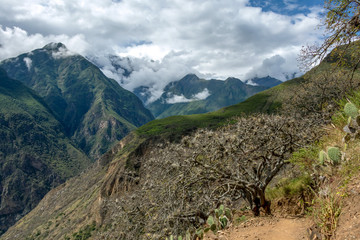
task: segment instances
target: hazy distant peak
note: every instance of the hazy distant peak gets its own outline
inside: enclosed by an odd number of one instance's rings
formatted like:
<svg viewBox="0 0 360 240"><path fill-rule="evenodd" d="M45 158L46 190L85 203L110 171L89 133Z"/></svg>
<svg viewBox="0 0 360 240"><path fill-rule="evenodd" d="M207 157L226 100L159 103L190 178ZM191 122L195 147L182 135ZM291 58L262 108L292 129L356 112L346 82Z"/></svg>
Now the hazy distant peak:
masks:
<svg viewBox="0 0 360 240"><path fill-rule="evenodd" d="M244 82L250 85L258 86L273 87L282 83L283 82L275 78L268 76L260 78L257 77L250 79Z"/></svg>
<svg viewBox="0 0 360 240"><path fill-rule="evenodd" d="M240 79L233 77L229 77L224 81L229 84L229 83L234 84L235 83L239 83L237 84L241 83L245 85L245 83L243 83Z"/></svg>
<svg viewBox="0 0 360 240"><path fill-rule="evenodd" d="M188 74L181 79L180 81L188 81L195 80L199 80L199 78L196 74L190 73L192 74Z"/></svg>

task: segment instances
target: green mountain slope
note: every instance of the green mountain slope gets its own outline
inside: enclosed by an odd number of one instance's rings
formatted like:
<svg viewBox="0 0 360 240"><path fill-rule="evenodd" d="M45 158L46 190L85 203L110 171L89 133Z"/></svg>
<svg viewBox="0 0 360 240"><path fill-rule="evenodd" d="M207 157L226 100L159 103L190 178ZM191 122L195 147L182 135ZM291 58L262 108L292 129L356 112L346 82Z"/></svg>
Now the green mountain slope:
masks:
<svg viewBox="0 0 360 240"><path fill-rule="evenodd" d="M171 83L165 87L164 92L160 98L147 106L156 118L162 118L177 115L184 115L204 113L214 111L224 107L232 105L243 101L249 97L268 88L270 86L254 86L246 84L235 78L229 78L225 81L217 80L206 80L198 78L195 74L189 74L177 82Z"/></svg>
<svg viewBox="0 0 360 240"><path fill-rule="evenodd" d="M33 239L134 239L134 236L140 236L136 239L161 239L161 234L169 236L173 231L171 222L165 226L161 220L163 215L169 216L174 221L181 222L187 219L200 222L198 218L202 210L210 214L210 209L193 209L194 202L198 200L188 188L183 191L189 195L182 198L177 198L177 203L184 206L183 211L173 212L175 204L164 201L161 194L171 192L176 186L162 189L158 188L160 184L155 184L150 180L157 177L161 179L160 185L169 181L160 178L167 175L174 181L179 176L184 176L181 170L183 165L189 166L187 161L172 164L173 154L177 157L193 157L201 159L204 155L194 155L185 149L194 145L193 139L189 138L183 141L185 151L180 154L174 151L162 156L165 162L158 160L166 146L166 141L175 141L199 128L209 128L214 129L231 121L235 121L233 117L256 112L272 113L282 111L283 107L301 90L302 84L306 82L323 83L318 81L323 74L329 72L331 62L327 58L317 68L307 73L304 77L291 80L275 87L254 95L244 102L209 113L184 116L176 116L152 121L141 127L123 139L110 151L105 154L92 168L46 195L39 205L5 233L0 239L26 238ZM219 147L219 155L224 156L224 161L231 159L232 154ZM215 172L219 173L218 168L224 162L216 162L208 167ZM189 172L208 178L214 183L218 180L190 169ZM206 191L208 185L200 185L199 192ZM149 155L153 156L153 162L148 161ZM228 175L227 170L219 172L224 175ZM224 132L217 132L220 138ZM235 144L242 146L242 140ZM202 224L206 221L207 214L203 219ZM328 86L333 78L326 82ZM173 193L174 198L180 196ZM356 75L358 83L360 77ZM183 184L175 181L177 185ZM310 98L313 102L317 100ZM225 190L230 191L226 186Z"/></svg>
<svg viewBox="0 0 360 240"><path fill-rule="evenodd" d="M1 239L9 240L16 236L24 238L42 239L46 237L54 239L61 239L65 237L72 239L79 239L91 236L95 239L134 239L145 233L143 227L149 228L152 224L148 217L158 214L156 208L148 209L142 209L143 201L149 192L141 192L141 188L151 188L151 184L146 180L152 176L162 176L158 168L147 163L148 155L164 148L159 139L175 141L199 128L216 128L227 123L235 116L240 116L245 113L260 112L273 112L281 106L282 90L298 84L297 80L293 80L277 87L255 95L242 103L210 113L184 116L175 116L163 119L151 121L123 139L113 149L103 156L93 168L63 185L55 189L44 198L38 206L1 237ZM166 171L178 175L173 166L169 166ZM154 204L162 199L153 198ZM152 205L151 201L145 203ZM168 159L172 159L171 154Z"/></svg>
<svg viewBox="0 0 360 240"><path fill-rule="evenodd" d="M295 88L304 78L298 78L296 79L290 80L270 89L258 93L240 103L223 108L216 111L203 114L198 114L179 116L173 116L162 119L158 119L150 122L136 130L139 135L146 137L159 136L172 139L178 139L182 136L187 134L198 128L216 128L228 123L234 117L257 112L270 113L274 113L280 109L282 105L282 103L291 97Z"/></svg>
<svg viewBox="0 0 360 240"><path fill-rule="evenodd" d="M64 126L67 134L70 137L91 157L95 159L105 152L117 141L124 137L132 130L140 126L153 119L152 115L135 95L119 86L114 80L108 78L94 65L81 56L76 54L70 53L62 43L51 43L42 48L20 56L3 61L0 66L5 69L10 77L18 80L34 90L41 96Z"/></svg>
<svg viewBox="0 0 360 240"><path fill-rule="evenodd" d="M0 233L4 232L7 228L37 205L37 204L50 189L62 183L67 179L77 174L90 165L90 161L83 152L78 150L64 134L62 125L56 120L51 111L45 104L42 99L31 90L18 81L8 78L4 70L0 69Z"/></svg>

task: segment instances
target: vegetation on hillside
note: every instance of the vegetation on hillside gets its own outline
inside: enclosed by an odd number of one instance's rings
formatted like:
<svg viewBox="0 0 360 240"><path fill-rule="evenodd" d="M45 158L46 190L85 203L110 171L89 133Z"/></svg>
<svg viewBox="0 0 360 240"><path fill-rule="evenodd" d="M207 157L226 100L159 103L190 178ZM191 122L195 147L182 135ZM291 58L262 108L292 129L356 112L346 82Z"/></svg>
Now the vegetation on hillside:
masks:
<svg viewBox="0 0 360 240"><path fill-rule="evenodd" d="M93 169L48 195L40 205L3 236L5 240L16 236L27 237L31 239L85 237L108 239L160 239L173 236L201 236L203 230L221 225L226 217L229 221L230 215L221 214L221 221L219 210L245 204L240 199L248 200L256 215L261 207L269 214L269 200L280 192L285 196L295 197L299 204L313 216L323 236L329 240L334 234L341 209L341 201L346 195L346 185L352 175L359 170L358 153L359 120L355 110L347 115L341 110L345 103L354 104L351 108L358 107L359 85L357 49L358 43L338 48L317 67L303 76L256 95L242 103L207 114L173 117L151 122L142 127L122 141L112 151L107 153ZM288 173L284 166L292 162L296 179L288 177L266 189L282 170ZM358 3L350 0L329 1L329 3ZM81 192L77 192L79 182L83 188ZM93 176L95 172L107 174ZM251 114L260 112L270 115ZM339 54L339 48L344 54Z"/></svg>
<svg viewBox="0 0 360 240"><path fill-rule="evenodd" d="M169 116L180 115L199 114L218 110L223 107L229 106L243 101L249 97L268 88L264 86L255 86L249 85L235 78L229 78L225 81L219 80L209 80L199 79L195 74L189 74L180 80L169 84L165 87L164 92L161 97L154 102L149 104L147 106L156 118L164 118ZM176 96L181 96L187 99L191 99L194 101L186 102L172 103L170 100ZM205 92L210 95L205 98L206 99L194 100L197 94ZM275 79L267 78L268 81L274 83ZM260 83L261 83L261 79L257 79Z"/></svg>
<svg viewBox="0 0 360 240"><path fill-rule="evenodd" d="M89 157L95 160L111 148L114 143L121 139L134 129L152 120L153 116L143 105L139 99L132 93L124 89L114 80L108 78L95 66L83 57L69 52L63 44L59 44L51 43L40 49L35 50L30 53L23 54L15 58L8 59L1 62L0 66L4 68L10 77L20 81L35 91L41 96L57 118L62 124L68 137L72 139ZM24 59L31 59L31 65L26 65Z"/></svg>
<svg viewBox="0 0 360 240"><path fill-rule="evenodd" d="M0 233L2 233L17 220L33 209L49 190L62 183L67 179L79 173L90 165L90 161L82 151L78 150L68 138L64 135L62 125L56 120L51 111L39 96L19 82L15 80L8 78L5 72L0 69L0 182Z"/></svg>

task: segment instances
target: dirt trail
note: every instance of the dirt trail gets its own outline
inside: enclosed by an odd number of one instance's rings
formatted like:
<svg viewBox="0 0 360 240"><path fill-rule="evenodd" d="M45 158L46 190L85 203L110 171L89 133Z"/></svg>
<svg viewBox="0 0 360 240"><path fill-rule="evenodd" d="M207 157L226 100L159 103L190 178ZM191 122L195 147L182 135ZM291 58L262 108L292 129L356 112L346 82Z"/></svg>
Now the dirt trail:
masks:
<svg viewBox="0 0 360 240"><path fill-rule="evenodd" d="M214 239L223 240L307 240L309 235L306 230L312 226L311 221L305 218L301 217L289 217L285 218L271 217L261 217L257 218L252 218L245 222L231 228L223 232L219 232L216 236L212 234L210 234L204 239L209 240L216 240Z"/></svg>
<svg viewBox="0 0 360 240"><path fill-rule="evenodd" d="M335 240L353 240L360 239L360 180L360 175L353 178L351 182L347 188L347 192L348 196L344 200L341 213L339 220L338 225L335 236Z"/></svg>

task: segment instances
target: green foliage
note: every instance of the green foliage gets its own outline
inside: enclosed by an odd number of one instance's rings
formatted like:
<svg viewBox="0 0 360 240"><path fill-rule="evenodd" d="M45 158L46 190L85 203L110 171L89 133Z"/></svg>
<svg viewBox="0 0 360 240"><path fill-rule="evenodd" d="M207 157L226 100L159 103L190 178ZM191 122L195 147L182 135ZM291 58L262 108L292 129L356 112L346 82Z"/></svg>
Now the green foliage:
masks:
<svg viewBox="0 0 360 240"><path fill-rule="evenodd" d="M246 221L247 219L245 215L240 216L242 217L238 217L235 219L235 223L238 224L239 224Z"/></svg>
<svg viewBox="0 0 360 240"><path fill-rule="evenodd" d="M208 232L210 230L214 232L215 234L218 230L225 229L229 224L229 223L232 219L232 213L230 209L225 207L224 205L220 205L220 207L219 208L214 210L214 216L210 215L207 220L207 227L203 230L206 232Z"/></svg>
<svg viewBox="0 0 360 240"><path fill-rule="evenodd" d="M327 239L331 239L335 232L341 211L342 207L342 201L341 196L337 193L330 192L325 195L317 195L313 200L312 206L308 209L310 214L314 217L315 221L320 229L323 236Z"/></svg>
<svg viewBox="0 0 360 240"><path fill-rule="evenodd" d="M340 163L342 154L339 148L337 147L329 147L327 151L327 155L330 160L331 160L334 165L336 165Z"/></svg>
<svg viewBox="0 0 360 240"><path fill-rule="evenodd" d="M327 155L326 155L325 151L321 150L319 153L319 161L320 165L324 165L327 159Z"/></svg>
<svg viewBox="0 0 360 240"><path fill-rule="evenodd" d="M317 142L313 144L304 148L302 148L292 154L291 158L288 161L292 163L301 167L306 173L311 174L313 170L314 159L318 159L319 157L319 151L321 151L320 147L321 143Z"/></svg>
<svg viewBox="0 0 360 240"><path fill-rule="evenodd" d="M344 111L346 115L354 119L358 116L359 112L358 108L352 103L346 103L346 105L344 107Z"/></svg>
<svg viewBox="0 0 360 240"><path fill-rule="evenodd" d="M313 182L310 176L305 174L304 175L291 179L287 178L280 180L276 186L272 188L267 189L266 194L267 197L271 200L281 198L289 198L300 195L307 191Z"/></svg>

